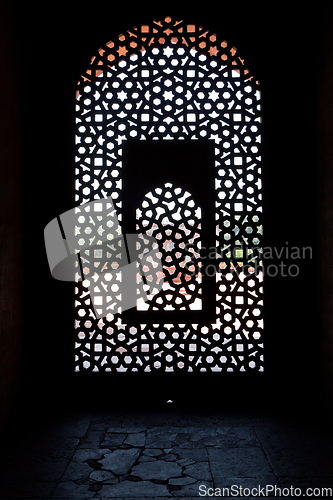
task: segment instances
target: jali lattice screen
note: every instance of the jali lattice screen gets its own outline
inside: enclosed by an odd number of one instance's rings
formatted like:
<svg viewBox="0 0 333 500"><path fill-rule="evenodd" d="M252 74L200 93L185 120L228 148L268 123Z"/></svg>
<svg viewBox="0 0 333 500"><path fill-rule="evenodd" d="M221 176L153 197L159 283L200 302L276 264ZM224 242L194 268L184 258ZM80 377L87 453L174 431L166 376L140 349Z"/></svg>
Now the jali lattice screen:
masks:
<svg viewBox="0 0 333 500"><path fill-rule="evenodd" d="M214 253L216 290L213 321L199 323L186 317L186 323L172 321L176 309L197 312L202 308L201 207L193 194L175 182L161 183L146 192L141 204L136 207L137 231L157 237L162 254L165 280L162 291L147 302L138 302L137 311L152 311L152 317L139 324L109 314L102 320L96 320L91 306L87 283L95 278L92 269L83 284L77 280L75 292L76 328L75 371L246 371L250 370L263 371L263 279L260 241L262 233L261 171L260 162L260 95L259 84L247 68L235 47L205 28L169 18L132 28L98 50L85 74L80 77L76 101L77 143L76 170L76 202L80 204L111 196L121 224L124 206L132 200L123 199L123 149L131 140L150 141L210 141L214 146L216 250L209 250ZM98 224L100 232L108 229L108 220L96 212L80 219L81 225L76 228L78 250L84 246L97 244L89 239L90 226ZM168 312L170 319L157 322L152 310Z"/></svg>

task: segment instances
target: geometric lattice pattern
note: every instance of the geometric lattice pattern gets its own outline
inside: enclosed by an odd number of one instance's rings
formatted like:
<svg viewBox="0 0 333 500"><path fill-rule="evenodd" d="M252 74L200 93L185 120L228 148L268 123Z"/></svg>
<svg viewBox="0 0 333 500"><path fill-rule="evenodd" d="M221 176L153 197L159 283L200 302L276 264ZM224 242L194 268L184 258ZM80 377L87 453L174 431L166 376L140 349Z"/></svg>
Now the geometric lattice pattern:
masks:
<svg viewBox="0 0 333 500"><path fill-rule="evenodd" d="M263 278L261 256L262 215L260 149L260 95L259 84L247 68L237 49L205 28L168 17L161 21L134 27L97 51L86 72L79 79L76 106L77 135L76 170L76 202L80 204L112 196L121 226L123 205L127 202L122 195L122 151L124 142L135 138L144 141L208 140L214 142L215 156L216 281L216 319L210 324L173 324L171 311L183 308L200 310L202 305L200 263L200 208L189 193L181 192L177 185L156 185L137 208L137 229L157 238L163 258L163 270L166 281L162 291L137 307L170 309L170 322L163 324L147 323L139 325L128 324L110 314L101 321L95 318L84 283L77 282L75 301L77 311L84 309L84 316L76 315L75 371L178 371L263 371Z"/></svg>
<svg viewBox="0 0 333 500"><path fill-rule="evenodd" d="M145 302L140 303L139 310L200 310L202 306L200 296L202 291L200 284L203 280L199 269L200 263L200 224L201 210L195 203L189 192L183 192L182 188L174 188L170 182L161 187L157 187L154 192L147 193L141 207L137 211L137 224L136 229L141 233L145 233L155 238L159 244L163 266L163 275L164 281L162 290L151 297Z"/></svg>

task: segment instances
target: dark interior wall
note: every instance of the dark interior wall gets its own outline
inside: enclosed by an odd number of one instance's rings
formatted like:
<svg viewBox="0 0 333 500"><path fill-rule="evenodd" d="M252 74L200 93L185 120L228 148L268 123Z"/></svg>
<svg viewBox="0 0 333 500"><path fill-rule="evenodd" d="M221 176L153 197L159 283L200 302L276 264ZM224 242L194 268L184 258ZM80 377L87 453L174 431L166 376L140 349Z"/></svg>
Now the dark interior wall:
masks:
<svg viewBox="0 0 333 500"><path fill-rule="evenodd" d="M21 114L19 92L18 68L16 62L17 56L11 19L9 10L4 7L0 14L0 172L0 183L1 187L0 204L0 382L0 423L4 420L15 398L17 391L18 377L20 369L23 337L22 324L22 220L22 189Z"/></svg>
<svg viewBox="0 0 333 500"><path fill-rule="evenodd" d="M281 399L288 404L309 397L313 402L322 384L319 366L325 359L327 379L333 388L333 362L328 349L332 330L330 302L333 294L326 269L330 265L330 221L325 208L321 203L321 227L327 243L317 246L318 202L323 198L318 186L326 192L325 199L328 212L331 159L329 153L320 162L317 153L318 126L318 85L331 73L328 48L326 63L318 49L324 37L323 29L329 32L333 25L326 11L307 8L272 12L271 6L238 8L223 6L219 1L209 5L211 9L193 9L183 3L181 8L141 7L114 11L113 2L99 2L97 7L86 4L75 5L77 9L45 7L25 5L13 15L14 36L9 33L9 24L3 22L1 28L1 55L14 83L7 78L1 78L1 106L5 107L1 119L1 173L2 177L1 220L1 273L13 289L13 293L4 292L9 286L0 288L2 294L0 325L8 362L2 365L5 392L2 400L7 408L13 391L11 379L20 373L19 408L26 404L36 412L42 408L49 410L79 403L79 398L72 389L73 321L73 284L54 281L50 275L44 248L43 229L50 220L74 205L74 101L76 81L97 48L132 26L169 15L200 23L219 33L237 47L261 82L263 101L263 158L265 197L265 245L280 247L286 246L313 247L313 259L299 262L300 274L294 278L269 278L265 279L266 389L253 385L251 390L264 401ZM328 291L322 297L325 330L320 330L318 273L319 262L323 288ZM329 152L331 119L329 109L322 101L322 111L327 118L326 143ZM217 396L223 395L223 381L217 381ZM324 161L327 177L317 177ZM23 295L22 314L18 303L21 291ZM25 268L19 272L20 254ZM15 100L17 86L22 101ZM319 71L323 64L327 65L326 74ZM22 250L18 251L20 238L24 238ZM319 257L318 250L327 254L325 259ZM23 131L20 139L20 122Z"/></svg>
<svg viewBox="0 0 333 500"><path fill-rule="evenodd" d="M325 34L321 48L320 84L318 90L318 114L317 118L318 128L318 155L320 198L319 211L318 238L320 249L319 267L320 271L320 292L321 334L320 338L321 346L321 374L322 384L325 390L330 411L333 416L333 89L333 34L332 25L327 22L323 24ZM327 19L333 19L333 9Z"/></svg>

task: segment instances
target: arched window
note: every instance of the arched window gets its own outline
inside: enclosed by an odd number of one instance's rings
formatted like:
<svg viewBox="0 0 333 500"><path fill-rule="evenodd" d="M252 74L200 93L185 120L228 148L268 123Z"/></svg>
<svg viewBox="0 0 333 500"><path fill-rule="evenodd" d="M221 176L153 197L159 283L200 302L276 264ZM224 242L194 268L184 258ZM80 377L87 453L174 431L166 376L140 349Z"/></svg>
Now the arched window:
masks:
<svg viewBox="0 0 333 500"><path fill-rule="evenodd" d="M92 59L89 68L79 81L77 96L77 113L76 202L80 204L112 196L123 232L141 232L155 237L159 242L165 279L164 288L145 303L138 301L136 311L125 317L109 314L102 321L95 318L85 284L78 281L76 289L76 371L178 371L263 371L263 280L261 256L262 215L260 149L260 85L246 67L236 48L206 28L167 17L163 21L135 27L103 46ZM79 235L85 231L83 222Z"/></svg>

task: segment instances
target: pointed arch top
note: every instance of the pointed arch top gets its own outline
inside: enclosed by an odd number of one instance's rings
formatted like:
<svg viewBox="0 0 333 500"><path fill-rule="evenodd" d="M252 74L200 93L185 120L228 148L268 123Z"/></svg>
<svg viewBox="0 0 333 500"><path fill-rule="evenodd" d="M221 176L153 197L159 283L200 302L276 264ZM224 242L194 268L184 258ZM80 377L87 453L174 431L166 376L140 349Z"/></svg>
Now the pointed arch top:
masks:
<svg viewBox="0 0 333 500"><path fill-rule="evenodd" d="M235 71L241 72L247 80L253 80L253 76L245 65L245 63L237 48L210 30L198 24L190 23L186 21L173 19L168 15L164 20L136 26L118 35L117 39L111 40L98 50L96 54L91 58L91 62L85 73L81 75L81 79L78 84L89 81L101 76L108 67L110 68L123 59L132 57L154 45L166 46L170 44L179 44L195 50L204 52L221 61L228 67L232 66Z"/></svg>

